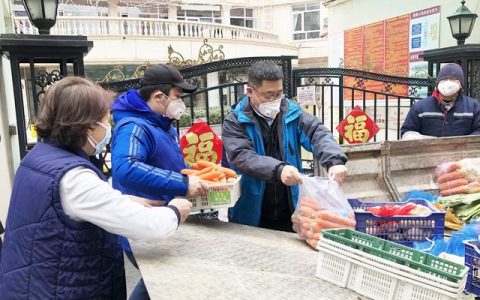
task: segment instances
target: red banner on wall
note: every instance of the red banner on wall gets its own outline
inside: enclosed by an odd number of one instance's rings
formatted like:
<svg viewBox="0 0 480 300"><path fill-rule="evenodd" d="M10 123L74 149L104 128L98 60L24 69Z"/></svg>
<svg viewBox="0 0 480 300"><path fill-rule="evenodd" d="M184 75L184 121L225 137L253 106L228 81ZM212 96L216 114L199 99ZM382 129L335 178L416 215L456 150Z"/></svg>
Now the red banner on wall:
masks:
<svg viewBox="0 0 480 300"><path fill-rule="evenodd" d="M348 30L344 31L344 56L345 68L365 70L372 72L400 76L404 77L408 76L409 66L409 34L410 14L396 17ZM350 77L346 77L344 82L347 87L374 92L407 96L408 92L408 87L404 85L400 86L391 86L391 90L386 89L383 82L372 80L364 80L361 84L354 78ZM363 92L358 90L354 91L346 87L343 94L345 99L353 99L358 100L363 99ZM385 99L380 94L376 100ZM368 95L366 99L373 98Z"/></svg>

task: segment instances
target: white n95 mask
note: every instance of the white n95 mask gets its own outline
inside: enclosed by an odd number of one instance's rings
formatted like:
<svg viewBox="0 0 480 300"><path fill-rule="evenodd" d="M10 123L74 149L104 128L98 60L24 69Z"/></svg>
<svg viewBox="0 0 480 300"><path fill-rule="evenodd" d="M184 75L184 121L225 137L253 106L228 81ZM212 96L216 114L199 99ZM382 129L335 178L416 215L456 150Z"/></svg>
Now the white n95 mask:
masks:
<svg viewBox="0 0 480 300"><path fill-rule="evenodd" d="M449 96L451 96L457 93L460 89L460 85L458 82L447 80L442 80L438 85L438 89L441 94L448 97Z"/></svg>

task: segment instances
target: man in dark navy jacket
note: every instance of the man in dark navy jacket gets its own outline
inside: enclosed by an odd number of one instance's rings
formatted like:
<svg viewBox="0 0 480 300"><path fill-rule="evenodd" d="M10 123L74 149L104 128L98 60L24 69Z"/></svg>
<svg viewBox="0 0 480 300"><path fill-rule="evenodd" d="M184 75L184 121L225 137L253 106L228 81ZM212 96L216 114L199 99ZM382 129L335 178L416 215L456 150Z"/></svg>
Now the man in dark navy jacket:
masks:
<svg viewBox="0 0 480 300"><path fill-rule="evenodd" d="M473 135L480 135L480 103L475 99L469 97L463 94L464 85L464 75L460 65L451 63L444 66L439 72L436 83L436 88L432 95L415 103L410 110L401 128L402 139L407 140L452 136Z"/></svg>

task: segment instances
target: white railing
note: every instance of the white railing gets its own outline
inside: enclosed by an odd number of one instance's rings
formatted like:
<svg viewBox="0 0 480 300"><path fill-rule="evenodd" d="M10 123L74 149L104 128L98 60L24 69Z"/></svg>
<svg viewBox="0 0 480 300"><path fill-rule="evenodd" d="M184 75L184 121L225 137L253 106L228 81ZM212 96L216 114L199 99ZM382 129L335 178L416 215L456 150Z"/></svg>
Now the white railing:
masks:
<svg viewBox="0 0 480 300"><path fill-rule="evenodd" d="M58 17L55 25L51 30L51 34L58 35L75 35L98 36L143 36L154 37L156 36L202 38L230 39L239 40L256 40L276 42L279 38L275 35L267 32L240 27L219 24L194 22L163 19L137 18L88 17ZM31 34L38 34L38 30L32 26L27 17L14 17L13 21L16 33Z"/></svg>

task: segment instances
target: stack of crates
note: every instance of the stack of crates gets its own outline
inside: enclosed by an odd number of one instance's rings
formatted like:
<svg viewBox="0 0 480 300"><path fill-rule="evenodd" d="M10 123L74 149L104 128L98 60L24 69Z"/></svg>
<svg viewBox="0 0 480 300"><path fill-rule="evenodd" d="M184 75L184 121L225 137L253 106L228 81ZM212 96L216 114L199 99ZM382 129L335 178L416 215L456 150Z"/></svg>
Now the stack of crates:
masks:
<svg viewBox="0 0 480 300"><path fill-rule="evenodd" d="M422 300L444 300L457 299L462 296L467 280L468 267L421 252L400 244L392 242L363 233L348 229L334 229L321 231L323 236L318 245L319 253L316 276L322 279L352 290L360 294L374 299L399 300L403 299Z"/></svg>

